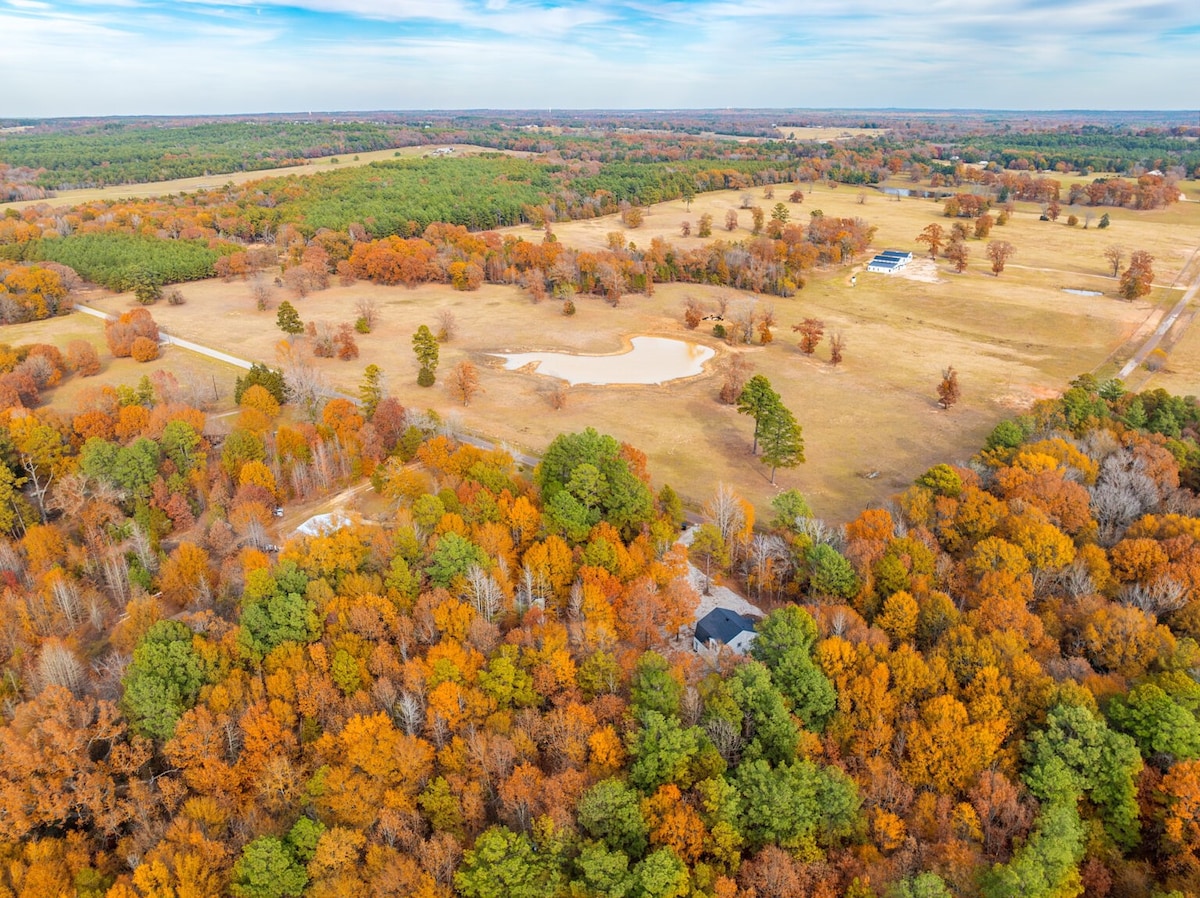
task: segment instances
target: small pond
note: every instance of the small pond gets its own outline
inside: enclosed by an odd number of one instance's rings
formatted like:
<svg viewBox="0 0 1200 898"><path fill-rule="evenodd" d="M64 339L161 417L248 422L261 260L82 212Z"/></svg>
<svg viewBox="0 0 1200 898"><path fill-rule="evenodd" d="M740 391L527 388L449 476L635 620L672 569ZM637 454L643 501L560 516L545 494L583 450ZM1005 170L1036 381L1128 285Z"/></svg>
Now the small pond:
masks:
<svg viewBox="0 0 1200 898"><path fill-rule="evenodd" d="M1063 291L1073 295L1086 296L1099 296L1103 295L1101 291L1088 290L1084 289L1067 288L1063 288Z"/></svg>
<svg viewBox="0 0 1200 898"><path fill-rule="evenodd" d="M910 188L887 186L876 187L884 195L906 197L931 198L940 198L946 195L944 191L926 190L915 188Z"/></svg>
<svg viewBox="0 0 1200 898"><path fill-rule="evenodd" d="M667 381L695 376L702 373L704 363L715 355L715 351L709 347L669 338L640 336L632 338L630 350L616 355L583 355L558 352L494 353L504 359L504 367L511 371L534 363L537 373L564 380L572 385L661 384Z"/></svg>

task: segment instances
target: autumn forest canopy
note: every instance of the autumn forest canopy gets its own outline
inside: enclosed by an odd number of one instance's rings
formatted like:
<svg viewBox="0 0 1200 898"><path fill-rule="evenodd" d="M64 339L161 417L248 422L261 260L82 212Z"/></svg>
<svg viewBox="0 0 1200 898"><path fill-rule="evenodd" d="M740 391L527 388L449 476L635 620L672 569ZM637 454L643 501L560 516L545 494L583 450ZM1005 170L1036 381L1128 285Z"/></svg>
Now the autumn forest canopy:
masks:
<svg viewBox="0 0 1200 898"><path fill-rule="evenodd" d="M218 412L209 389L160 368L155 303L184 303L172 284L215 277L252 283L265 311L268 280L298 300L335 279L473 292L485 284L518 285L533 302L646 294L671 281L794 297L816 273L863 257L876 231L867 218L826 214L804 202L811 184L870 187L899 179L931 191L937 223L912 236L936 258L1016 203L1147 213L1179 201L1178 181L1197 174L1196 130L1183 122L994 122L979 114L946 124L894 112L872 120L776 114L575 115L545 128L523 113L492 120L469 113L362 121L55 122L0 136L0 199L32 201L0 216L0 322L25 327L68 312L82 280L134 294L94 342L0 342L0 898L387 897L404 898L1072 898L1194 898L1200 891L1200 415L1197 400L1086 373L994 427L970 457L934 465L889 498L837 525L816 516L799 490L779 488L767 514L724 482L689 509L642 450L592 427L557 436L533 463L459 437L455 423L390 391L373 363L355 396L322 389L296 341L353 360L379 309L364 300L353 326L305 325L290 300L269 311L286 365L257 362L230 386L235 405ZM488 148L480 155L404 158L144 199L58 202L54 190L273 167L310 157L455 143ZM721 398L773 468L805 461L800 424L762 375L728 370ZM729 189L747 192L731 223L698 217L703 245L637 238L644 206ZM713 584L728 585L764 611L748 653L695 649L691 634ZM437 368L453 315L411 336L422 379L445 378L465 406L479 385L468 368ZM380 514L329 519L308 529L276 522L352 486L368 490ZM554 226L609 215L622 223L600 250L565 246ZM834 142L790 140L787 127L835 123L869 132ZM128 386L103 382L101 357L145 362L147 374ZM741 341L769 343L772 324L755 303ZM818 318L793 326L808 357L825 334ZM952 367L937 392L946 411L960 396ZM1145 252L1129 282L1149 290L1152 258ZM709 310L695 300L683 313L692 330ZM532 237L492 230L528 224Z"/></svg>

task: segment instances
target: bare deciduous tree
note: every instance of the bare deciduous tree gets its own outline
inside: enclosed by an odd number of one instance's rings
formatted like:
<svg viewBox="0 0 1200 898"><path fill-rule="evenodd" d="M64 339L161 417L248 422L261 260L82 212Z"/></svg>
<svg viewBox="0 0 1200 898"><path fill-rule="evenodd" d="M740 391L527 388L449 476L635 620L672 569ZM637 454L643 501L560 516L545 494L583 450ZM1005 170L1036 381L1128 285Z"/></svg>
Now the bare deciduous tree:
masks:
<svg viewBox="0 0 1200 898"><path fill-rule="evenodd" d="M740 353L727 356L720 366L724 376L719 396L721 402L731 405L736 404L750 376L753 367L748 357Z"/></svg>
<svg viewBox="0 0 1200 898"><path fill-rule="evenodd" d="M448 387L452 395L465 406L469 405L472 398L481 390L477 367L469 361L465 360L454 367L451 371L448 378Z"/></svg>
<svg viewBox="0 0 1200 898"><path fill-rule="evenodd" d="M500 610L504 596L503 590L497 580L477 565L473 565L469 570L466 577L468 593L471 603L477 612L490 622Z"/></svg>
<svg viewBox="0 0 1200 898"><path fill-rule="evenodd" d="M55 638L49 638L43 644L38 658L37 679L42 688L53 686L61 686L77 696L82 693L86 685L86 675L85 668L71 649Z"/></svg>
<svg viewBox="0 0 1200 898"><path fill-rule="evenodd" d="M1119 276L1121 266L1124 260L1124 247L1114 244L1105 248L1103 256L1112 268L1112 276L1115 278Z"/></svg>
<svg viewBox="0 0 1200 898"><path fill-rule="evenodd" d="M556 410L560 410L566 407L568 400L568 389L566 384L559 383L554 386L549 395L549 399L551 407Z"/></svg>
<svg viewBox="0 0 1200 898"><path fill-rule="evenodd" d="M270 309L270 302L271 288L261 276L256 276L251 285L251 293L252 297L255 301L256 310L263 311Z"/></svg>
<svg viewBox="0 0 1200 898"><path fill-rule="evenodd" d="M719 483L713 497L704 505L703 514L706 521L716 527L726 545L732 545L733 538L745 527L745 514L741 501L734 491L724 483Z"/></svg>
<svg viewBox="0 0 1200 898"><path fill-rule="evenodd" d="M374 298L368 297L360 297L356 302L355 307L355 311L358 318L364 320L369 331L374 329L378 321L379 308L378 303Z"/></svg>
<svg viewBox="0 0 1200 898"><path fill-rule="evenodd" d="M833 332L830 337L830 361L831 365L836 366L842 362L845 345L845 340L844 335L840 332Z"/></svg>
<svg viewBox="0 0 1200 898"><path fill-rule="evenodd" d="M457 330L457 318L452 310L443 308L438 311L435 318L438 328L437 337L439 342L445 343L453 340Z"/></svg>

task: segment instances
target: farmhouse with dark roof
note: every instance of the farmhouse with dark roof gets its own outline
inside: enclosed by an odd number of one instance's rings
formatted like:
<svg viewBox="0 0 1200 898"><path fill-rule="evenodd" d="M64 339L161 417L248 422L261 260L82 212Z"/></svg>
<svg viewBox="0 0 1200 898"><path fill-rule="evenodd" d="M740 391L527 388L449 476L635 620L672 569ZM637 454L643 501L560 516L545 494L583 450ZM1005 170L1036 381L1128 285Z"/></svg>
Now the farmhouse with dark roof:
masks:
<svg viewBox="0 0 1200 898"><path fill-rule="evenodd" d="M697 652L718 649L724 644L739 654L745 654L755 637L755 621L729 609L717 607L696 623L694 638L694 648Z"/></svg>

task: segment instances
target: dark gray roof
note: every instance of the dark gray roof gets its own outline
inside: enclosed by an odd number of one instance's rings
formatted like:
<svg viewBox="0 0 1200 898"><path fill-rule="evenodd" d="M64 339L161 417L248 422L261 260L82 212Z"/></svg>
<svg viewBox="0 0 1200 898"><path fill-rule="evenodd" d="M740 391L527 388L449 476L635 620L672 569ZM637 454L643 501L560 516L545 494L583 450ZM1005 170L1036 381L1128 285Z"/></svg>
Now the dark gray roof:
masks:
<svg viewBox="0 0 1200 898"><path fill-rule="evenodd" d="M706 615L696 624L695 633L696 637L702 644L714 639L723 643L728 643L743 631L755 631L755 621L729 609L718 607Z"/></svg>

